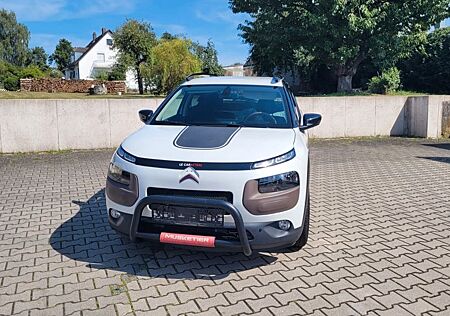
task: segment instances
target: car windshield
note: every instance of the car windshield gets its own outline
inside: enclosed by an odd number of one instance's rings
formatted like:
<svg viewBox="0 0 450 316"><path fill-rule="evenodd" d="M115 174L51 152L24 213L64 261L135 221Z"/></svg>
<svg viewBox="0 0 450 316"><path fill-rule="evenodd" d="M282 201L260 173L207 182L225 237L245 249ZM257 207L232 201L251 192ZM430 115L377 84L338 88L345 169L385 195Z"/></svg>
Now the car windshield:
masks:
<svg viewBox="0 0 450 316"><path fill-rule="evenodd" d="M166 125L187 125L220 126L263 127L280 128L290 128L291 124L288 107L283 97L283 88L279 87L243 85L193 85L189 86L182 86L175 92L162 109L158 111L151 124Z"/></svg>

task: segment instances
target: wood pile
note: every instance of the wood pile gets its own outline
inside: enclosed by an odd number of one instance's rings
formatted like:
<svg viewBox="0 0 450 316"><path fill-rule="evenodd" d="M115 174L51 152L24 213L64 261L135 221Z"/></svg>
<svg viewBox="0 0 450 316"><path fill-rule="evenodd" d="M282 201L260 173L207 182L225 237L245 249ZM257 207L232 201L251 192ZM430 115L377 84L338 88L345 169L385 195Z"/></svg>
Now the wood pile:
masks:
<svg viewBox="0 0 450 316"><path fill-rule="evenodd" d="M56 92L71 93L88 93L90 88L96 85L100 85L105 84L105 85L109 94L116 94L119 92L126 93L126 85L124 81L112 81L90 80L70 80L51 78L41 78L37 79L20 79L20 91L37 92L47 92L52 93Z"/></svg>

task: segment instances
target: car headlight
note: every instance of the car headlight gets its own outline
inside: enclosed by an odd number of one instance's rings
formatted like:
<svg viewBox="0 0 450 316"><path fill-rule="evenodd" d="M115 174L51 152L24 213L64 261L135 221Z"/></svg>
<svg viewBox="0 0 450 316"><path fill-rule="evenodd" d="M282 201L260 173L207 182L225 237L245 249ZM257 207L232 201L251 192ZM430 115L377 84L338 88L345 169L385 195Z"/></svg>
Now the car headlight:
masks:
<svg viewBox="0 0 450 316"><path fill-rule="evenodd" d="M123 146L119 146L119 147L116 152L119 157L123 158L123 159L128 161L134 163L136 162L136 158L132 155L126 152L122 147Z"/></svg>
<svg viewBox="0 0 450 316"><path fill-rule="evenodd" d="M125 171L113 163L110 163L108 173L108 177L112 180L114 181L128 186L130 183L130 173L126 171Z"/></svg>
<svg viewBox="0 0 450 316"><path fill-rule="evenodd" d="M299 176L297 172L293 171L285 173L258 179L258 191L261 193L265 193L276 192L290 189L299 186Z"/></svg>
<svg viewBox="0 0 450 316"><path fill-rule="evenodd" d="M266 160L253 163L252 168L252 169L256 169L263 168L279 164L290 160L294 158L296 154L294 149L292 149L292 150L282 155L269 159Z"/></svg>

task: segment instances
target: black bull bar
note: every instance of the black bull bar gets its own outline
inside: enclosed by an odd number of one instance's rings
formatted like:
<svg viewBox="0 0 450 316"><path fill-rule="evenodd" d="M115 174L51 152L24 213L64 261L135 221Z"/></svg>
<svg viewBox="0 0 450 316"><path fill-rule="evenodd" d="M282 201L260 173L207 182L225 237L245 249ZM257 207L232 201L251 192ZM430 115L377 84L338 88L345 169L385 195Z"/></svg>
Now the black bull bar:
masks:
<svg viewBox="0 0 450 316"><path fill-rule="evenodd" d="M130 229L130 238L132 242L139 238L156 241L159 241L160 235L159 233L151 233L139 232L138 230L144 208L153 204L180 206L191 207L220 209L232 216L239 236L240 246L243 252L246 256L250 256L252 252L242 217L240 213L233 204L226 201L220 200L188 197L164 195L152 195L142 199L135 208ZM217 239L215 241L215 247L220 248L236 248L236 242Z"/></svg>

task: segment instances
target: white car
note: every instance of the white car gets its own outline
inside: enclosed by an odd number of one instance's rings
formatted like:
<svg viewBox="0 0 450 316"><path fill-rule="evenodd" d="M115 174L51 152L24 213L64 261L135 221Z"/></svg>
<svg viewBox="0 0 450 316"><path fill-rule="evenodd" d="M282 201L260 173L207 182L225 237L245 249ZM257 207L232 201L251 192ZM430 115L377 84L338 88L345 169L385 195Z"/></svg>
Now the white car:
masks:
<svg viewBox="0 0 450 316"><path fill-rule="evenodd" d="M109 221L113 228L128 235L131 240L144 239L163 243L221 249L225 251L241 251L248 256L254 251L284 248L299 249L306 244L309 230L309 161L308 134L306 130L319 124L322 116L315 114L302 114L293 95L282 79L265 77L233 77L191 76L166 98L154 113L150 110L142 110L138 113L145 126L126 138L113 155L109 168L106 185L106 203Z"/></svg>

